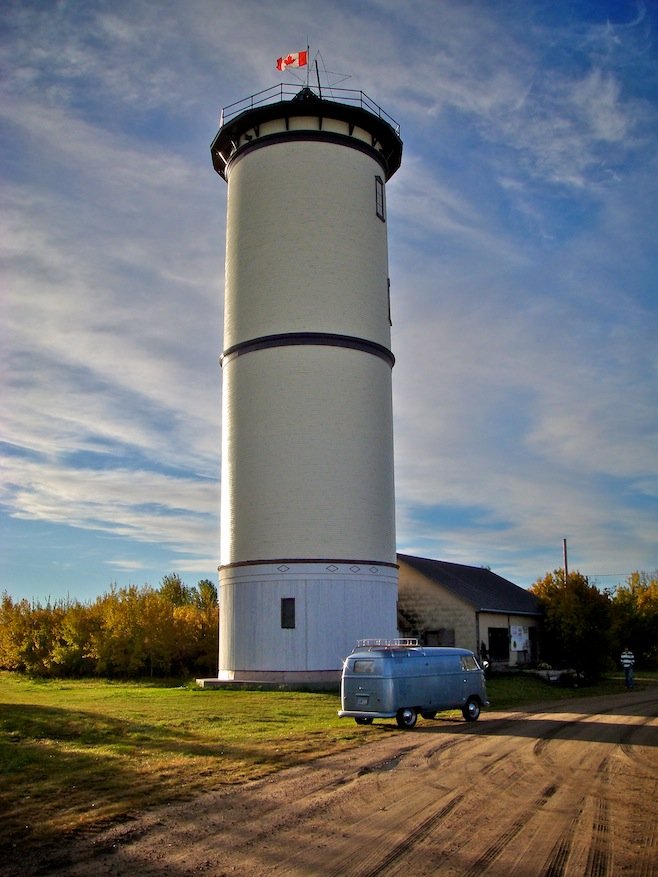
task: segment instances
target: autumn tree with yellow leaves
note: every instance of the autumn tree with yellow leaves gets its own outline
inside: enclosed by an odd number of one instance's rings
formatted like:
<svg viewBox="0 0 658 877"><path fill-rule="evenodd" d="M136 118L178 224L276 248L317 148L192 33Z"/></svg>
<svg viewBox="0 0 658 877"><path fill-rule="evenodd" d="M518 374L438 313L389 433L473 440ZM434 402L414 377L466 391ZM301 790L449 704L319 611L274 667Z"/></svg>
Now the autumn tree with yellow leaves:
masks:
<svg viewBox="0 0 658 877"><path fill-rule="evenodd" d="M604 671L618 668L621 649L628 645L634 652L638 668L655 668L658 664L658 573L635 572L628 576L625 585L621 585L613 591L601 590L579 571L570 572L566 578L562 569L557 569L535 582L529 590L537 597L543 615L540 644L542 659L555 667L572 669L584 677L596 678Z"/></svg>
<svg viewBox="0 0 658 877"><path fill-rule="evenodd" d="M126 678L207 675L215 674L218 648L218 619L217 590L210 580L202 580L194 587L186 586L177 574L164 576L159 588L130 586L112 589L89 604L67 600L43 605L25 600L15 601L5 592L0 600L0 669L21 671L40 676Z"/></svg>

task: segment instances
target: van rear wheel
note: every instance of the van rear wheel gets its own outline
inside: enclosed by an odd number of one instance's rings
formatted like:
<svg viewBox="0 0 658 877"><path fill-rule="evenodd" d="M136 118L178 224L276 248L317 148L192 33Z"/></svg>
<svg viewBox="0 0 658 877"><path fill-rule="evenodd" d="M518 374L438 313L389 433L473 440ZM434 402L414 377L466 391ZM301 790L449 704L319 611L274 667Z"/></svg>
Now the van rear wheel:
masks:
<svg viewBox="0 0 658 877"><path fill-rule="evenodd" d="M468 699L462 710L463 717L467 721L475 721L479 718L481 710L480 701L476 698L473 697Z"/></svg>
<svg viewBox="0 0 658 877"><path fill-rule="evenodd" d="M418 715L416 709L412 708L403 708L397 711L396 720L398 727L409 730L413 728L416 724Z"/></svg>
<svg viewBox="0 0 658 877"><path fill-rule="evenodd" d="M360 725L368 725L372 724L373 720L373 719L369 717L365 717L361 716L362 717L355 717L355 722Z"/></svg>

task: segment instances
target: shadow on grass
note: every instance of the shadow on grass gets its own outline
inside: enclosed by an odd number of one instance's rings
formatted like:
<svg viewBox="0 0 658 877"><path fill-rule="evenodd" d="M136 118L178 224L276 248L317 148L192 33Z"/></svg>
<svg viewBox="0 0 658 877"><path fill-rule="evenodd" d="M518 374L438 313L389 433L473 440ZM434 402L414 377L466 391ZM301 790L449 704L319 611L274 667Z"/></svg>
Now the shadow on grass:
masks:
<svg viewBox="0 0 658 877"><path fill-rule="evenodd" d="M27 875L26 856L38 860L45 849L61 844L63 832L88 830L154 805L190 797L202 789L265 775L276 770L298 764L314 756L322 742L305 741L292 734L276 739L270 722L263 726L262 739L240 736L238 730L208 716L204 735L187 726L176 726L107 716L99 713L61 707L0 703L0 860L6 868L16 867L15 873Z"/></svg>

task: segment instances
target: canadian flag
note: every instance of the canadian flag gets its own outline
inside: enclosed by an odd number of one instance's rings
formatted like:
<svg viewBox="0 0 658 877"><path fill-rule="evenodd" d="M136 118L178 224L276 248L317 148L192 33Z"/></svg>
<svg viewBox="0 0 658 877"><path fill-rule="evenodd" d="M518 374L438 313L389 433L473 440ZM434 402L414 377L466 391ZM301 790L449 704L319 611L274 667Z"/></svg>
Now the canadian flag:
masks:
<svg viewBox="0 0 658 877"><path fill-rule="evenodd" d="M302 51L295 53L290 53L286 56L278 58L276 64L276 70L283 71L290 67L301 67L307 65L307 51Z"/></svg>

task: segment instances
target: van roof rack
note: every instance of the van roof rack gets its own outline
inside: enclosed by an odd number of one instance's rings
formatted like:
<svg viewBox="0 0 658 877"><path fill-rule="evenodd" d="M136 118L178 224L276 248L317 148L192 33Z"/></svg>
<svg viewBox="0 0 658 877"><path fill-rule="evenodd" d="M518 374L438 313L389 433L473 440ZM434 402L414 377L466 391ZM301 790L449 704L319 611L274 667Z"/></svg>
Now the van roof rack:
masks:
<svg viewBox="0 0 658 877"><path fill-rule="evenodd" d="M419 645L418 638L409 638L381 639L375 638L373 639L362 639L357 641L356 648L382 647L397 648L417 647Z"/></svg>

